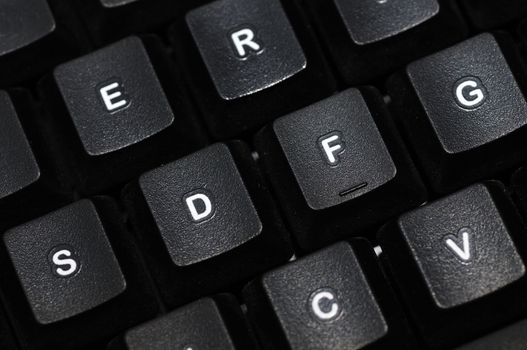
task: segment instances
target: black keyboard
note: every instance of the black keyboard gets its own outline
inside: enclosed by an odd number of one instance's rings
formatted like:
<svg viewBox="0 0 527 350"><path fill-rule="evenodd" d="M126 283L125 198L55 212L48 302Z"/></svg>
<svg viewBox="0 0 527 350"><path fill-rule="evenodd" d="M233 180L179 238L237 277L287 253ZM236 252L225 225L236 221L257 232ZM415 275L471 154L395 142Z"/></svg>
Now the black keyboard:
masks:
<svg viewBox="0 0 527 350"><path fill-rule="evenodd" d="M0 233L0 350L458 350L527 350L527 0L0 0Z"/></svg>

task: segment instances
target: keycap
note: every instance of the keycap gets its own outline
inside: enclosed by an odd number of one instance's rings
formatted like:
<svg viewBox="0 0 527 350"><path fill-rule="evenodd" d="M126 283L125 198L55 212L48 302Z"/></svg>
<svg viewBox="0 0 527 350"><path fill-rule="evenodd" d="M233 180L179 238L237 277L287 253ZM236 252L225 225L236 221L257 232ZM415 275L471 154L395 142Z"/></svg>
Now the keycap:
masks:
<svg viewBox="0 0 527 350"><path fill-rule="evenodd" d="M0 45L0 55L2 56L33 43L38 40L50 34L56 28L55 20L46 0L32 0L21 3L17 1L9 0L2 3L3 12L1 11L3 19L0 23L2 23L0 30L4 38Z"/></svg>
<svg viewBox="0 0 527 350"><path fill-rule="evenodd" d="M183 17L186 12L206 2L205 0L182 0L178 1L166 0L147 1L131 0L75 0L73 4L77 9L88 30L91 37L98 45L105 45L133 34L143 33L160 32L170 23Z"/></svg>
<svg viewBox="0 0 527 350"><path fill-rule="evenodd" d="M526 335L527 327L527 320L523 320L518 322L478 339L457 348L454 350L484 350L488 349L499 350L521 350L527 348L527 339Z"/></svg>
<svg viewBox="0 0 527 350"><path fill-rule="evenodd" d="M256 136L256 147L267 175L270 179L298 243L302 249L311 250L350 234L357 233L366 229L423 202L426 196L424 188L394 128L390 123L380 95L375 90L365 89L365 94L356 89L350 89L278 119Z"/></svg>
<svg viewBox="0 0 527 350"><path fill-rule="evenodd" d="M12 282L1 287L6 296L11 320L24 348L33 349L78 349L89 345L94 346L113 334L154 315L158 309L151 286L139 279L145 279L145 270L129 242L121 242L128 237L119 221L117 206L107 199L99 198L93 201L84 199L6 231L3 242L7 255L2 257L3 266L9 266L12 270L2 271L4 279ZM108 316L116 312L120 314L119 320Z"/></svg>
<svg viewBox="0 0 527 350"><path fill-rule="evenodd" d="M42 324L57 322L93 308L98 305L105 302L123 292L126 287L126 283L93 205L85 200L59 211L55 212L43 219L34 221L7 231L4 240L18 276L21 282L37 321ZM78 224L76 220L78 216L83 217L82 225ZM37 286L33 281L40 281ZM31 257L39 258L27 259Z"/></svg>
<svg viewBox="0 0 527 350"><path fill-rule="evenodd" d="M234 297L229 295L221 295L214 298L203 298L175 310L163 316L138 326L126 332L120 344L116 343L109 349L146 350L161 350L170 348L179 349L227 350L257 348L254 342L250 337L243 320L242 312Z"/></svg>
<svg viewBox="0 0 527 350"><path fill-rule="evenodd" d="M398 285L421 335L432 349L448 348L482 335L493 327L512 320L524 311L522 301L525 286L525 253L523 249L525 231L518 214L505 192L502 184L497 182L476 184L404 214L381 230L379 237L383 260Z"/></svg>
<svg viewBox="0 0 527 350"><path fill-rule="evenodd" d="M154 270L155 277L166 302L171 305L178 305L198 296L204 296L233 285L265 269L287 261L292 254L288 238L267 188L257 171L248 147L240 143L228 144L215 144L190 155L145 173L125 190L124 199L141 246L148 247L144 252Z"/></svg>
<svg viewBox="0 0 527 350"><path fill-rule="evenodd" d="M398 119L406 132L407 137L418 157L434 190L441 193L446 193L480 179L484 179L519 162L527 156L517 144L525 137L527 118L527 104L521 90L520 81L516 77L519 72L510 69L515 66L514 55L505 56L502 47L508 51L507 41L496 40L495 36L485 33L440 52L410 64L403 75L392 78L389 90Z"/></svg>
<svg viewBox="0 0 527 350"><path fill-rule="evenodd" d="M399 34L419 25L424 22L429 20L439 13L439 3L435 0L419 0L411 2L400 3L396 3L392 1L381 1L365 2L355 1L335 0L335 4L342 18L348 32L354 42L359 45L364 45L376 42Z"/></svg>
<svg viewBox="0 0 527 350"><path fill-rule="evenodd" d="M511 0L504 2L498 2L490 0L461 0L460 3L464 8L472 23L477 28L483 30L489 29L504 25L521 18L527 15L527 5L524 1L518 0Z"/></svg>
<svg viewBox="0 0 527 350"><path fill-rule="evenodd" d="M305 0L306 5L320 32L335 66L348 86L369 83L373 80L381 78L406 64L416 59L432 53L464 39L467 34L467 28L453 1L423 0L402 1L386 0L361 1L357 0ZM432 36L435 40L429 40Z"/></svg>
<svg viewBox="0 0 527 350"><path fill-rule="evenodd" d="M17 115L16 111L7 92L3 91L0 94L2 124L0 140L2 166L0 168L2 182L0 184L0 198L4 198L17 192L36 182L40 177L40 169Z"/></svg>
<svg viewBox="0 0 527 350"><path fill-rule="evenodd" d="M37 76L57 63L80 52L87 47L79 36L77 27L63 16L69 7L68 3L60 3L55 0L29 0L25 1L5 0L0 5L0 35L2 39L0 45L0 87L5 87ZM33 59L38 54L39 60Z"/></svg>
<svg viewBox="0 0 527 350"><path fill-rule="evenodd" d="M313 101L329 94L335 88L332 77L320 55L320 50L313 45L313 36L294 4L282 4L279 0L219 0L207 4L186 13L186 29L176 25L172 31L173 44L183 63L188 68L187 77L203 111L207 125L214 139L226 139L256 129L280 114L302 106L305 101ZM314 87L306 92L305 85Z"/></svg>
<svg viewBox="0 0 527 350"><path fill-rule="evenodd" d="M27 128L29 120L35 118L36 114L33 101L29 97L27 92L22 90L14 90L9 93L5 91L0 91L0 144L0 210L2 214L0 218L0 230L16 225L44 212L59 206L70 198L67 192L67 186L60 186L57 175L49 165L49 160L46 156L45 147L39 138L34 135L33 130ZM29 208L26 203L33 203ZM31 133L26 133L27 129Z"/></svg>
<svg viewBox="0 0 527 350"><path fill-rule="evenodd" d="M190 12L186 18L190 30L220 97L226 100L232 100L253 94L274 85L295 75L306 68L307 64L306 58L295 34L278 0L265 1L254 1L222 0L204 6ZM273 43L266 47L264 43ZM228 41L223 37L228 34ZM245 27L240 23L247 23ZM280 36L280 40L275 39Z"/></svg>
<svg viewBox="0 0 527 350"><path fill-rule="evenodd" d="M398 347L406 349L414 348L410 337L404 330L405 318L397 310L396 304L379 270L371 247L368 243L360 242L352 247L348 243L340 242L267 273L244 289L244 295L248 308L248 314L255 325L260 341L265 349L345 349L350 350L368 348ZM388 305L394 308L391 314L385 312ZM398 315L397 322L389 317ZM369 266L367 270L362 266Z"/></svg>
<svg viewBox="0 0 527 350"><path fill-rule="evenodd" d="M83 193L92 194L130 180L145 170L185 154L202 143L203 137L189 117L189 111L185 109L178 91L169 86L163 86L158 77L175 78L163 70L163 61L159 59L157 41L142 40L137 37L129 37L92 53L61 65L56 68L51 79L42 84L43 95L47 96L49 108L55 115L48 116L56 127L55 134L63 137L63 148L71 150L69 154L72 171L76 173L77 185ZM159 62L159 68L154 67L154 62Z"/></svg>
<svg viewBox="0 0 527 350"><path fill-rule="evenodd" d="M261 234L262 224L227 146L220 144L215 147L205 149L197 156L190 156L145 174L139 179L139 184L174 263L179 266L187 266L206 260L235 248ZM228 233L227 237L218 240L218 232ZM200 175L196 177L184 176L191 173ZM223 203L228 205L217 207Z"/></svg>

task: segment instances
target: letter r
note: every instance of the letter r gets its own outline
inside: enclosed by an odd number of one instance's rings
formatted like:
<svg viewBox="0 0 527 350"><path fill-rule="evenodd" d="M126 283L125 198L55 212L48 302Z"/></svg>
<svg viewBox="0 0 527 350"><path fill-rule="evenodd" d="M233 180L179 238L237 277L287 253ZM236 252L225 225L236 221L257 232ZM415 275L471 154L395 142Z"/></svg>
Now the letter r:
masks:
<svg viewBox="0 0 527 350"><path fill-rule="evenodd" d="M243 28L245 29L238 30L231 34L231 39L237 54L242 59L247 57L251 52L256 53L261 53L262 47L255 39L255 34L253 30L249 28Z"/></svg>

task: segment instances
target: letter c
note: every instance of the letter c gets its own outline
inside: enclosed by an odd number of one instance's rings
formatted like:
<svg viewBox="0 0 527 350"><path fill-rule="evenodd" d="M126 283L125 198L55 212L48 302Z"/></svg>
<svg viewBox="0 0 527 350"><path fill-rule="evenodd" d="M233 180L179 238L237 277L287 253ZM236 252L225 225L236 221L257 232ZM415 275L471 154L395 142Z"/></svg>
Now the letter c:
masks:
<svg viewBox="0 0 527 350"><path fill-rule="evenodd" d="M323 290L316 292L312 295L310 306L313 313L319 320L325 321L329 321L334 319L338 316L340 312L340 308L333 293L327 290ZM327 300L331 302L331 306L328 311L322 310L321 305L323 300Z"/></svg>

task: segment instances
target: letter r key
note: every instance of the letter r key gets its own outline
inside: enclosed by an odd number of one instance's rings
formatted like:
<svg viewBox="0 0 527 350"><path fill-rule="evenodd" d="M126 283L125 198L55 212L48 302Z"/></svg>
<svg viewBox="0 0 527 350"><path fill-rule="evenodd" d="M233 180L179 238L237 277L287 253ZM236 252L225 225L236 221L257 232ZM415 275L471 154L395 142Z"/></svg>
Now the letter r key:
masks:
<svg viewBox="0 0 527 350"><path fill-rule="evenodd" d="M195 41L220 97L225 100L233 100L268 88L285 80L306 68L306 58L281 5L279 0L221 0L209 3L188 13L186 20Z"/></svg>

